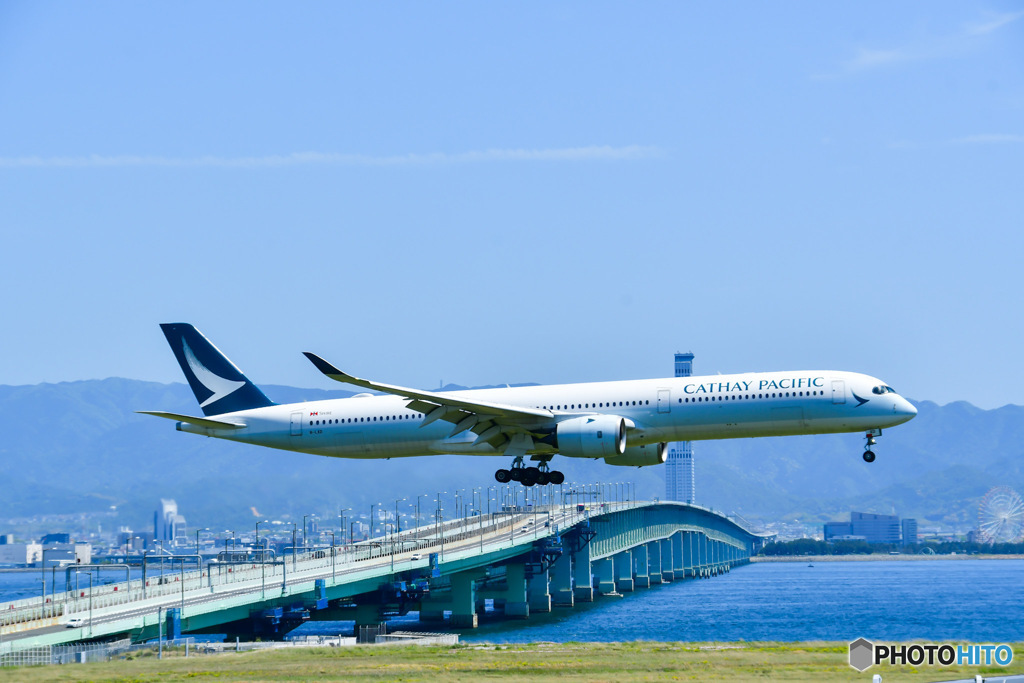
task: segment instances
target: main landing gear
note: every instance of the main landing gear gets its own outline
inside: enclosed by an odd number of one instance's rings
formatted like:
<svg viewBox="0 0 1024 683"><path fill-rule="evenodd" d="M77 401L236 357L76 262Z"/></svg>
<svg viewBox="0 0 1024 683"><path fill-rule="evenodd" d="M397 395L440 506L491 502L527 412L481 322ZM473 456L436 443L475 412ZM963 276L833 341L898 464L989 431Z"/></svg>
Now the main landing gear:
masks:
<svg viewBox="0 0 1024 683"><path fill-rule="evenodd" d="M869 463L874 462L876 457L874 452L870 448L877 443L874 437L880 436L883 430L879 429L872 429L867 432L865 450L862 456L865 462Z"/></svg>
<svg viewBox="0 0 1024 683"><path fill-rule="evenodd" d="M510 469L498 469L495 473L495 480L503 484L512 481L517 481L526 486L554 484L558 485L564 483L564 475L561 471L550 470L547 462L542 460L537 467L526 467L523 462L523 456L517 456Z"/></svg>

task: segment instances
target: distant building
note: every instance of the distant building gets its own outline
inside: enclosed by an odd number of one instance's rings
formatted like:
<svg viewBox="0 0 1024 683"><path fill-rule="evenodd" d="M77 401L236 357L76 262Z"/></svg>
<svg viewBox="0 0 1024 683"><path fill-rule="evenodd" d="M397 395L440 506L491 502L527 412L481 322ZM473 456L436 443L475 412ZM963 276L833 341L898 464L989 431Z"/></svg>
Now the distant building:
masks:
<svg viewBox="0 0 1024 683"><path fill-rule="evenodd" d="M902 528L902 541L903 545L913 545L918 543L918 538L917 523L916 519L908 518L902 520L901 524Z"/></svg>
<svg viewBox="0 0 1024 683"><path fill-rule="evenodd" d="M154 538L167 542L185 538L186 534L186 527L185 518L178 513L178 507L174 499L161 499L161 506L154 514Z"/></svg>
<svg viewBox="0 0 1024 683"><path fill-rule="evenodd" d="M853 540L849 537L861 537L869 543L899 544L901 540L901 525L898 516L856 512L851 512L851 518L849 522L829 522L824 525L824 541L843 540ZM914 522L914 535L916 540L916 522Z"/></svg>
<svg viewBox="0 0 1024 683"><path fill-rule="evenodd" d="M42 545L34 543L23 543L21 544L11 543L0 545L0 565L22 566L32 566L41 561L42 555Z"/></svg>
<svg viewBox="0 0 1024 683"><path fill-rule="evenodd" d="M40 542L43 545L60 543L65 544L70 543L70 534L66 533L51 533L43 536Z"/></svg>
<svg viewBox="0 0 1024 683"><path fill-rule="evenodd" d="M41 544L39 563L44 567L61 566L72 564L90 564L92 559L92 545L86 542L71 543Z"/></svg>
<svg viewBox="0 0 1024 683"><path fill-rule="evenodd" d="M853 535L851 522L829 522L824 525L824 541L842 540L846 537Z"/></svg>
<svg viewBox="0 0 1024 683"><path fill-rule="evenodd" d="M13 534L0 534L0 545L8 545L14 543L14 538Z"/></svg>
<svg viewBox="0 0 1024 683"><path fill-rule="evenodd" d="M118 543L120 551L139 552L145 549L153 546L153 535L149 532L134 532L130 530L122 530L118 535Z"/></svg>
<svg viewBox="0 0 1024 683"><path fill-rule="evenodd" d="M665 468L666 486L666 500L695 504L695 478L692 446L691 441L668 443L668 454ZM674 377L688 377L692 375L692 362L694 357L692 353L677 353L674 358Z"/></svg>

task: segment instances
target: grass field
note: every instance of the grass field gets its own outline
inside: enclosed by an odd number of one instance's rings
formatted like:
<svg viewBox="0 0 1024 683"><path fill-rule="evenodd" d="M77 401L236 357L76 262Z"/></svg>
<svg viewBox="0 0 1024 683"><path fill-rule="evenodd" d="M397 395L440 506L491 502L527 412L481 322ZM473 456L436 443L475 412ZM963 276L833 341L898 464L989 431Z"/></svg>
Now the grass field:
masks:
<svg viewBox="0 0 1024 683"><path fill-rule="evenodd" d="M874 673L882 674L884 681L938 681L972 677L976 674L1018 673L1024 671L1024 647L1015 645L1012 671L973 667L874 667L862 674L848 667L846 643L793 643L703 644L639 642L599 644L583 643L512 645L464 645L449 647L397 646L367 646L336 648L303 648L184 657L177 653L159 660L149 653L131 660L0 670L0 680L33 682L102 681L137 682L152 681L426 681L572 681L601 682L694 680L703 681L870 681Z"/></svg>

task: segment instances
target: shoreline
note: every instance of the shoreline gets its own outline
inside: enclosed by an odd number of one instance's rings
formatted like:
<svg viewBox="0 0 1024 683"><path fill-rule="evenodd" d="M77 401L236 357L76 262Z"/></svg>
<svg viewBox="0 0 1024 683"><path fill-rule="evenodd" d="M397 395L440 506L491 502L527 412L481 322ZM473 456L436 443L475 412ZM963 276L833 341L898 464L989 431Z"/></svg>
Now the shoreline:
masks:
<svg viewBox="0 0 1024 683"><path fill-rule="evenodd" d="M873 554L869 555L825 555L803 556L755 556L750 559L751 563L798 562L843 562L888 561L953 561L976 560L1017 560L1024 559L1024 555L1018 554L997 555L991 554L965 554L927 555L923 554L905 555L893 555Z"/></svg>

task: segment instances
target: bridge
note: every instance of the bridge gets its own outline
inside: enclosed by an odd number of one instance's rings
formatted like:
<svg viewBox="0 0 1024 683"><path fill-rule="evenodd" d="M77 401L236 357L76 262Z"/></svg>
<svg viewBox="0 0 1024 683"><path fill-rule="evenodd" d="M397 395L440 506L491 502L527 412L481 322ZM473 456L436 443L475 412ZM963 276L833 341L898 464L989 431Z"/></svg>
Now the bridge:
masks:
<svg viewBox="0 0 1024 683"><path fill-rule="evenodd" d="M447 621L453 628L475 628L487 599L508 618L528 618L530 614L594 600L595 595L619 594L672 581L715 576L745 563L762 545L765 537L708 508L672 502L624 502L616 501L510 507L497 512L426 525L351 545L316 547L283 556L248 554L202 565L196 556L181 556L173 571L149 572L145 578L77 588L47 596L0 604L0 656L26 648L129 637L136 642L202 632L278 638L307 620L355 621L358 626L376 626L392 616L418 611L421 622Z"/></svg>

